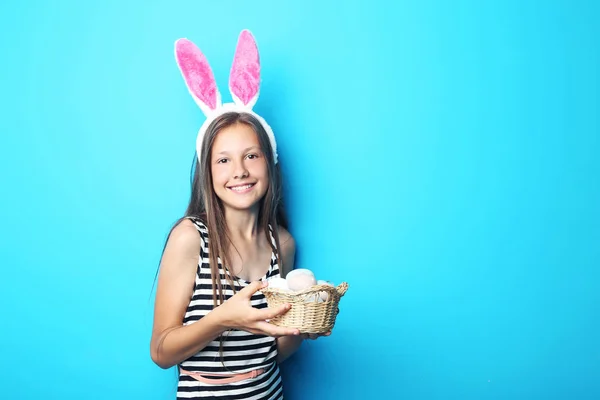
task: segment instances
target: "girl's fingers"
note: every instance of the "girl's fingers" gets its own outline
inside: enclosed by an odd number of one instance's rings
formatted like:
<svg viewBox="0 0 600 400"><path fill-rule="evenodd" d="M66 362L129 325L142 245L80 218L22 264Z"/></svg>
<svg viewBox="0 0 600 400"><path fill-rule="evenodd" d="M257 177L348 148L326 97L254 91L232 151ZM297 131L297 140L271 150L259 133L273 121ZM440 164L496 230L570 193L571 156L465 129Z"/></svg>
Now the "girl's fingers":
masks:
<svg viewBox="0 0 600 400"><path fill-rule="evenodd" d="M291 328L279 327L269 323L260 321L256 324L256 328L259 329L269 336L277 337L284 336L295 336L301 334L297 329Z"/></svg>
<svg viewBox="0 0 600 400"><path fill-rule="evenodd" d="M314 334L306 333L308 334L303 334L303 338L313 340L315 340L322 336L330 336L331 334L331 332L325 332L327 333L319 334Z"/></svg>
<svg viewBox="0 0 600 400"><path fill-rule="evenodd" d="M241 294L250 300L253 294L267 286L267 283L262 281L256 281L251 283L244 288L238 293Z"/></svg>
<svg viewBox="0 0 600 400"><path fill-rule="evenodd" d="M272 319L276 317L285 313L291 309L291 305L287 304L285 304L275 308L269 308L261 310L258 311L257 315L257 319L262 320L262 321Z"/></svg>

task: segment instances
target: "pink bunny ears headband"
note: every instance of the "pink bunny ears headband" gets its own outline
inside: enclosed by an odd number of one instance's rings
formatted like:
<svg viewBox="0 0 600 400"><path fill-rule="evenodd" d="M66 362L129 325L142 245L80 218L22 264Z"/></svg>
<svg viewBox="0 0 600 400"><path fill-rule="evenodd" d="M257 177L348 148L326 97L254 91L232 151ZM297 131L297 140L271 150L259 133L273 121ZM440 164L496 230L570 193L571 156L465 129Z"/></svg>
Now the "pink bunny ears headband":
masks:
<svg viewBox="0 0 600 400"><path fill-rule="evenodd" d="M203 138L208 127L216 118L225 113L233 111L251 114L261 123L268 135L273 151L275 164L278 160L275 138L271 128L264 119L251 110L258 99L260 86L260 63L258 49L253 36L248 30L243 30L239 36L232 67L230 73L229 86L234 102L222 104L220 94L212 71L206 58L196 45L187 39L178 39L175 43L175 57L185 82L190 93L207 118L199 130L196 142L196 151L199 160L201 156L201 149Z"/></svg>

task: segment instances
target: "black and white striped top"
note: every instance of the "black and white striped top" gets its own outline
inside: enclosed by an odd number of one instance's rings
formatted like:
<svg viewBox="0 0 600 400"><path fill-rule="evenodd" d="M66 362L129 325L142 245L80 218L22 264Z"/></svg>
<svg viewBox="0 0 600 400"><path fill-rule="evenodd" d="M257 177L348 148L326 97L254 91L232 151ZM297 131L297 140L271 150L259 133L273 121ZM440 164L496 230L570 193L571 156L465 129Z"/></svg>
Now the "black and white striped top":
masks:
<svg viewBox="0 0 600 400"><path fill-rule="evenodd" d="M211 384L200 382L183 373L179 373L177 399L279 399L283 399L282 383L278 365L276 361L277 353L276 340L268 336L256 335L240 330L232 330L223 334L223 355L221 359L219 339L212 341L202 350L180 364L182 369L192 372L219 373L229 374L234 373L244 373L261 368L267 372L255 378L229 384ZM197 228L202 239L194 291L184 317L183 325L189 325L199 320L213 309L213 292L208 253L208 229L200 220L190 218ZM218 260L225 300L234 294L226 279L220 257ZM272 254L269 269L263 279L279 276L279 268L275 254ZM260 291L251 297L251 305L256 308L267 308L266 299ZM234 281L237 292L250 283L238 278Z"/></svg>

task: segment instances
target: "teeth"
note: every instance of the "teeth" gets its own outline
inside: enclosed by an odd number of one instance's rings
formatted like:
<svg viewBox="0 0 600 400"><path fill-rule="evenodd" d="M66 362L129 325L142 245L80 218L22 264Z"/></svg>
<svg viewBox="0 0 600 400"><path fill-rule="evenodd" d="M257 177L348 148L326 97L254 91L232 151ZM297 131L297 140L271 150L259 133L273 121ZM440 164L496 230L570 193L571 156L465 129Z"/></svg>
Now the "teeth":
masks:
<svg viewBox="0 0 600 400"><path fill-rule="evenodd" d="M232 187L229 189L236 191L242 191L247 189L253 186L249 184L249 185L240 186Z"/></svg>

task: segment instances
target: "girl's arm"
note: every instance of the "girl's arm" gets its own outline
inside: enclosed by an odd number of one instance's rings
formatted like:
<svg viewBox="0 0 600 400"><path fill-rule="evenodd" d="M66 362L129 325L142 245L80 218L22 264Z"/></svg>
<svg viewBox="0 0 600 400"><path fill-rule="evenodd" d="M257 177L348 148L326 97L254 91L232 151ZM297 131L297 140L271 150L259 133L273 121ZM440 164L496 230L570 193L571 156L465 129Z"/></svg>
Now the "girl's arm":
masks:
<svg viewBox="0 0 600 400"><path fill-rule="evenodd" d="M152 334L150 350L152 359L156 364L165 369L177 364L195 354L226 330L219 319L210 313L196 323L186 326L182 326L183 319L194 289L195 277L199 259L201 240L199 233L193 223L186 219L174 228L167 242L161 262L154 309L154 323Z"/></svg>
<svg viewBox="0 0 600 400"><path fill-rule="evenodd" d="M281 271L281 276L285 278L289 272L293 269L295 257L295 242L292 236L287 231L282 228L280 228L281 253L283 264ZM303 340L303 336L284 336L277 339L278 356L277 361L281 363L295 353L301 345Z"/></svg>
<svg viewBox="0 0 600 400"><path fill-rule="evenodd" d="M255 282L242 290L199 320L187 326L182 326L185 312L193 293L200 252L201 241L199 233L192 222L186 219L174 228L168 240L161 262L154 312L154 322L150 347L151 359L162 368L169 368L180 363L198 352L229 328L243 329L252 333L274 336L299 334L297 330L277 327L265 321L283 313L290 308L286 305L274 310L259 310L252 307L250 301L252 294L263 287L263 283Z"/></svg>

